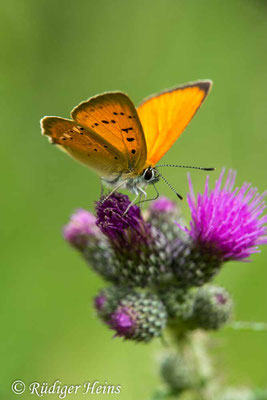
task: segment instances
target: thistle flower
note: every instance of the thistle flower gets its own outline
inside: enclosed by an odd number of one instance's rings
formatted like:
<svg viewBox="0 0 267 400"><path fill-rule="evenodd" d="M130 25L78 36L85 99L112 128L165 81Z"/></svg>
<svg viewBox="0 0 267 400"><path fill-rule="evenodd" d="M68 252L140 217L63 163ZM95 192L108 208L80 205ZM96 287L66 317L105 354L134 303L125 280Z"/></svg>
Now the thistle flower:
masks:
<svg viewBox="0 0 267 400"><path fill-rule="evenodd" d="M151 203L145 215L148 222L162 232L170 243L176 238L181 236L182 232L179 228L175 223L175 221L183 222L181 215L181 211L177 204L167 198L162 196L158 199L152 202Z"/></svg>
<svg viewBox="0 0 267 400"><path fill-rule="evenodd" d="M153 214L159 214L157 213L166 214L171 214L175 215L176 214L178 209L176 203L163 196L161 196L156 200L152 202L149 208L149 211Z"/></svg>
<svg viewBox="0 0 267 400"><path fill-rule="evenodd" d="M154 338L160 336L167 324L176 342L181 345L181 350L166 358L162 364L161 373L170 393L178 396L186 390L196 393L207 385L212 377L210 365L206 357L202 340L194 330L218 330L230 319L232 312L232 301L227 291L223 288L205 285L219 270L223 262L234 260L247 260L252 253L258 252L258 245L267 243L267 216L263 216L265 192L262 196L248 184L234 190L235 174L230 170L223 187L222 182L224 174L223 170L213 190L209 190L209 181L207 177L204 193L195 198L190 175L188 202L192 216L189 228L183 227L179 208L167 198L160 198L152 203L143 215L137 205L131 205L129 198L123 194L113 193L106 199L102 199L96 204L97 218L85 210L78 210L64 229L64 238L78 250L97 273L107 280L111 281L114 285L101 290L94 300L94 306L98 317L120 337L138 342L149 342ZM222 399L228 398L228 392L224 392ZM233 397L238 398L239 392L235 391ZM143 287L142 291L135 287ZM193 286L204 286L199 288Z"/></svg>
<svg viewBox="0 0 267 400"><path fill-rule="evenodd" d="M156 228L144 220L140 210L137 206L133 205L129 208L130 202L128 196L118 193L114 193L106 200L101 200L96 204L97 216L96 224L109 241L115 253L114 266L120 283L127 285L145 286L156 280L161 279L162 275L167 274L171 259L170 249L167 238ZM127 213L124 212L128 209Z"/></svg>
<svg viewBox="0 0 267 400"><path fill-rule="evenodd" d="M63 229L63 238L67 241L74 247L81 252L82 255L93 269L104 278L110 281L114 282L118 281L115 275L115 271L112 260L113 256L113 251L104 236L96 225L96 217L88 211L79 208L71 217L69 222Z"/></svg>
<svg viewBox="0 0 267 400"><path fill-rule="evenodd" d="M140 208L135 205L131 206L125 214L125 212L130 204L128 196L118 193L114 193L105 200L101 199L96 205L97 217L96 225L100 228L101 232L109 238L115 248L120 251L126 248L131 250L134 246L138 248L140 244L142 245L146 245L150 236L150 226L146 224L141 214Z"/></svg>
<svg viewBox="0 0 267 400"><path fill-rule="evenodd" d="M210 251L215 253L225 261L234 260L243 260L249 257L253 253L258 252L258 245L263 244L267 244L267 216L262 216L263 211L266 207L264 199L267 193L259 194L256 188L251 188L251 184L244 183L240 189L234 187L236 173L229 170L225 184L222 188L222 182L225 171L223 168L214 190L209 191L209 177L207 177L204 194L199 194L196 201L194 194L193 187L189 174L189 183L190 193L188 196L188 203L191 210L192 219L188 233L193 240L201 246L207 247Z"/></svg>
<svg viewBox="0 0 267 400"><path fill-rule="evenodd" d="M100 231L96 225L96 219L94 215L87 211L82 209L78 209L71 217L69 222L63 229L63 235L66 241L67 241L73 246L82 251L86 246L89 240L99 237Z"/></svg>
<svg viewBox="0 0 267 400"><path fill-rule="evenodd" d="M131 310L129 308L125 307L121 307L115 311L111 316L110 321L110 327L116 331L117 335L117 336L124 337L128 339L132 338L134 334L135 326L135 322L134 315L129 315L131 314Z"/></svg>
<svg viewBox="0 0 267 400"><path fill-rule="evenodd" d="M101 293L100 295L99 293L99 295L95 297L94 301L95 307L98 311L102 311L104 307L107 302L107 299L105 295Z"/></svg>
<svg viewBox="0 0 267 400"><path fill-rule="evenodd" d="M94 301L94 306L97 312L97 315L105 322L106 322L110 319L110 315L114 312L122 298L129 294L129 289L127 288L116 286L111 286L101 290L95 298Z"/></svg>
<svg viewBox="0 0 267 400"><path fill-rule="evenodd" d="M164 306L160 299L155 294L145 293L138 293L133 291L123 298L114 312L110 315L109 322L111 329L115 330L117 336L118 336L137 341L149 342L155 337L160 336L167 323L167 314Z"/></svg>
<svg viewBox="0 0 267 400"><path fill-rule="evenodd" d="M266 228L267 216L261 216L266 206L264 200L266 192L261 195L249 184L244 183L240 189L234 187L236 174L230 170L223 187L222 182L225 170L223 169L213 191L209 189L209 177L207 177L204 193L195 197L190 176L188 177L190 192L188 196L188 201L192 218L189 229L178 224L188 237L188 243L177 242L176 259L173 266L177 279L184 285L199 286L210 280L220 269L222 262L233 260L245 261L253 253L258 252L258 245L267 243Z"/></svg>

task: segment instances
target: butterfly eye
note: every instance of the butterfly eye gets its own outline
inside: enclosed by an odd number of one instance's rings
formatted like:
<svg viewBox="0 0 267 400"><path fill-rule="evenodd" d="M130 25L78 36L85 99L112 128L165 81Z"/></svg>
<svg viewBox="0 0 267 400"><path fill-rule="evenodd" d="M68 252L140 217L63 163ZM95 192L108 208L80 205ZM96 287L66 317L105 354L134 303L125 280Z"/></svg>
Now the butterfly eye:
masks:
<svg viewBox="0 0 267 400"><path fill-rule="evenodd" d="M148 181L149 181L154 178L154 172L151 168L147 168L144 172L143 175L145 180Z"/></svg>

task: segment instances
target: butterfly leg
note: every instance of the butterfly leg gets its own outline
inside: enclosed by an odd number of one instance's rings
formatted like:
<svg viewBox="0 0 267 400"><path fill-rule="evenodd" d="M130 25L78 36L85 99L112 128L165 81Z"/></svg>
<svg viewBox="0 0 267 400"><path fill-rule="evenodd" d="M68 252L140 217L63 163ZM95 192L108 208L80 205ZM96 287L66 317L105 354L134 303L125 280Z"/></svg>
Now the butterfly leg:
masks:
<svg viewBox="0 0 267 400"><path fill-rule="evenodd" d="M126 209L123 214L123 216L126 215L131 206L135 204L135 202L139 196L140 195L138 189L134 187L133 189L132 189L135 195L135 197L131 203L130 203Z"/></svg>
<svg viewBox="0 0 267 400"><path fill-rule="evenodd" d="M102 204L103 203L115 192L122 186L124 185L124 182L122 182L113 189L109 192L109 194L102 200Z"/></svg>
<svg viewBox="0 0 267 400"><path fill-rule="evenodd" d="M147 194L145 190L141 188L138 188L138 189L141 193L142 194L144 195L145 199L144 201L146 201L147 197Z"/></svg>
<svg viewBox="0 0 267 400"><path fill-rule="evenodd" d="M138 204L150 201L153 201L159 198L159 193L154 183L153 184L156 194L157 195L153 198L147 199L147 193L145 197L146 197L145 200L141 200L140 198L140 201L135 204L138 205Z"/></svg>
<svg viewBox="0 0 267 400"><path fill-rule="evenodd" d="M141 194L140 193L140 198L139 200L136 204L136 205L141 204L141 207L139 208L142 208L142 203L146 202L147 200L147 194L145 190L141 188L138 188L138 189ZM144 194L144 201L142 198Z"/></svg>
<svg viewBox="0 0 267 400"><path fill-rule="evenodd" d="M140 193L139 200L137 203L134 204L137 205L143 202L142 198L143 200L143 193Z"/></svg>
<svg viewBox="0 0 267 400"><path fill-rule="evenodd" d="M104 194L104 186L102 180L100 180L101 189L100 190L100 198L102 198Z"/></svg>

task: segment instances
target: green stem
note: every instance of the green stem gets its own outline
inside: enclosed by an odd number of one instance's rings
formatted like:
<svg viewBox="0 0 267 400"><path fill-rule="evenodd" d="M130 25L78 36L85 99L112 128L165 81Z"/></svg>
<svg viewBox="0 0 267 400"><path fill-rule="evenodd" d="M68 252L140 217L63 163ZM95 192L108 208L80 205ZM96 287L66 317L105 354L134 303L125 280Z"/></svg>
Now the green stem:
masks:
<svg viewBox="0 0 267 400"><path fill-rule="evenodd" d="M180 392L167 397L162 397L163 399L196 400L214 400L217 396L217 384L213 375L213 371L210 359L207 353L207 337L203 332L197 331L190 331L182 330L178 331L175 327L169 327L169 342L171 351L174 356L176 355L179 359L184 361L184 365L180 367L185 370L189 365L189 369L191 376L191 387Z"/></svg>

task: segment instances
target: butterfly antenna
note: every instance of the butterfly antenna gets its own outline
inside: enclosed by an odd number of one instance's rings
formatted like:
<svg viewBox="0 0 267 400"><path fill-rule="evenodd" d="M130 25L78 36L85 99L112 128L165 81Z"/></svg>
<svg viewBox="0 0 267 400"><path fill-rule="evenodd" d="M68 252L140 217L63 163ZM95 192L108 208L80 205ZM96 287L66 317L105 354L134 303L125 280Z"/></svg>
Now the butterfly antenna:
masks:
<svg viewBox="0 0 267 400"><path fill-rule="evenodd" d="M194 169L202 170L207 171L214 171L216 168L199 167L193 166L176 165L172 164L163 164L161 165L157 165L157 169L159 167L175 167L179 168Z"/></svg>
<svg viewBox="0 0 267 400"><path fill-rule="evenodd" d="M159 171L158 173L159 175L163 180L176 195L180 200L183 200L183 198L173 187L167 180Z"/></svg>

